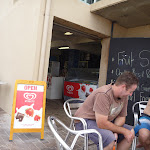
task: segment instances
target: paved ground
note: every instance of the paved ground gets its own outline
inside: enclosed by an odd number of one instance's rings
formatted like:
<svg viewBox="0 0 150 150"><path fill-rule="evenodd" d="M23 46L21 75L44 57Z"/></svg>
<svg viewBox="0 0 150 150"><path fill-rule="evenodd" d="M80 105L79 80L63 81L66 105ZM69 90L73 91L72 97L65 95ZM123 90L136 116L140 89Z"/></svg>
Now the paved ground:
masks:
<svg viewBox="0 0 150 150"><path fill-rule="evenodd" d="M40 133L14 133L13 136L13 141L9 141L10 130L11 116L4 111L0 108L0 150L54 150L58 149L56 147L55 140L47 124L47 117L50 115L56 116L57 117L63 121L64 123L69 124L69 120L65 114L63 110L63 101L59 101L47 100L46 113L45 125L44 132L44 140L40 140ZM83 148L79 147L83 145L79 143L84 143L81 141L79 141L75 149L77 149L79 150ZM59 131L62 135L63 136L67 133L65 132L60 128Z"/></svg>
<svg viewBox="0 0 150 150"><path fill-rule="evenodd" d="M51 117L52 115L58 118L62 121L67 125L69 125L70 120L69 119L65 114L63 108L63 101L61 100L47 100L46 109L46 115L44 133L44 140L40 140L40 133L14 133L13 137L13 141L10 142L9 140L10 130L11 116L5 112L0 108L0 150L57 150L55 140L48 126L47 122L47 118L50 114ZM81 150L83 145L83 140L80 138L75 147L74 150ZM66 132L60 128L59 127L59 131L62 136L66 136ZM90 145L89 150L96 150L96 148L95 146L91 146ZM72 138L68 139L71 140L71 139Z"/></svg>

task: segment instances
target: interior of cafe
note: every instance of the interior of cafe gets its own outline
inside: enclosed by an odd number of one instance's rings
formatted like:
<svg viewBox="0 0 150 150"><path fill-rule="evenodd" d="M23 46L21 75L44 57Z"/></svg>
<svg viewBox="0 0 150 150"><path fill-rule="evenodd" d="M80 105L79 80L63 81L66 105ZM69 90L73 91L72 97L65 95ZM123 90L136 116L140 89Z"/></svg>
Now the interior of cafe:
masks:
<svg viewBox="0 0 150 150"><path fill-rule="evenodd" d="M101 49L101 39L98 38L94 36L86 34L85 33L80 31L80 32L74 29L54 23L52 33L52 39L50 51L49 65L48 69L47 82L47 99L62 99L66 100L70 97L79 98L77 97L84 98L83 92L85 92L86 85L94 85L92 90L96 89L98 84L99 72L100 67ZM82 95L74 95L74 92L71 96L63 93L66 93L65 89L65 85L67 88L73 86L78 86L74 84L76 83L82 85ZM70 85L72 81L73 85ZM84 89L83 87L84 84Z"/></svg>

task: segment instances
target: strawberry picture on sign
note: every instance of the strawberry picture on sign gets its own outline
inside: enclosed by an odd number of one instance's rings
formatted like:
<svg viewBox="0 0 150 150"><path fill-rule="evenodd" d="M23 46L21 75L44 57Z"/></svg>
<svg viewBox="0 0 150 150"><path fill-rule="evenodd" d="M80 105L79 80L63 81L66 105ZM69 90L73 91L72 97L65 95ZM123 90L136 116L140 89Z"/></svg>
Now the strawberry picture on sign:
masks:
<svg viewBox="0 0 150 150"><path fill-rule="evenodd" d="M25 113L29 116L33 117L34 111L32 108L29 108L25 110Z"/></svg>

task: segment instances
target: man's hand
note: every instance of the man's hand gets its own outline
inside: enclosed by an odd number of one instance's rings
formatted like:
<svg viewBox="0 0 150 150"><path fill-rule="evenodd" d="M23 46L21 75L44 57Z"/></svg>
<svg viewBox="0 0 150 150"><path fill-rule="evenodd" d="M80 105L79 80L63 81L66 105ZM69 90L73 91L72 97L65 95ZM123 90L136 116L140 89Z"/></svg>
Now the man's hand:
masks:
<svg viewBox="0 0 150 150"><path fill-rule="evenodd" d="M131 130L126 130L125 134L124 132L124 137L126 138L128 142L131 142L134 138L135 137L133 129L130 131Z"/></svg>
<svg viewBox="0 0 150 150"><path fill-rule="evenodd" d="M119 117L115 122L115 124L111 123L113 122L108 121L108 116L106 116L99 114L95 112L96 120L97 124L99 128L104 129L110 130L115 133L122 134L123 134L127 141L128 142L132 142L132 141L134 138L134 130L132 129L131 131L127 129L126 129L121 126L124 121L125 121L124 117Z"/></svg>

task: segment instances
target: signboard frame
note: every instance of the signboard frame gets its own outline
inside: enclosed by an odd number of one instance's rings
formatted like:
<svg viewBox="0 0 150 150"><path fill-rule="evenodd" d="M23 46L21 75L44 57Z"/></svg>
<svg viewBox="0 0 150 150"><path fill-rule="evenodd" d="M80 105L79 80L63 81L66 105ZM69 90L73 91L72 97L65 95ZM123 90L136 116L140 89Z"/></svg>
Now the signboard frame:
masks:
<svg viewBox="0 0 150 150"><path fill-rule="evenodd" d="M14 91L13 104L12 110L11 123L10 132L10 136L9 140L12 141L13 139L13 133L17 133L32 132L41 132L41 139L44 139L44 128L45 116L45 112L46 96L46 82L44 81L40 81L24 80L16 80L15 85ZM33 85L42 86L44 87L43 93L42 106L42 115L41 128L14 128L14 122L15 116L16 104L17 92L17 88L19 84L29 85Z"/></svg>

